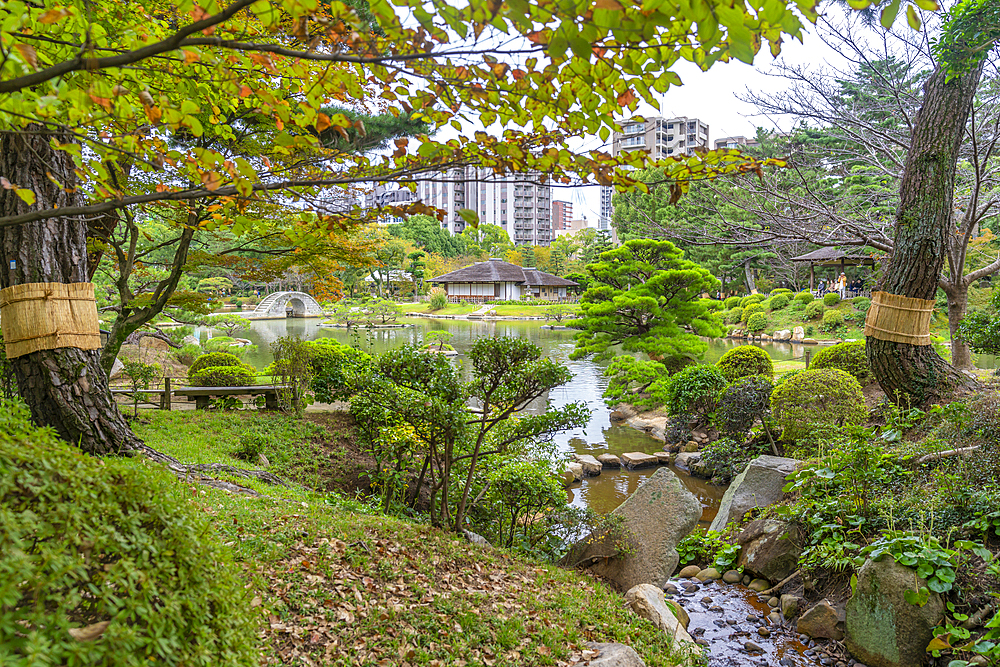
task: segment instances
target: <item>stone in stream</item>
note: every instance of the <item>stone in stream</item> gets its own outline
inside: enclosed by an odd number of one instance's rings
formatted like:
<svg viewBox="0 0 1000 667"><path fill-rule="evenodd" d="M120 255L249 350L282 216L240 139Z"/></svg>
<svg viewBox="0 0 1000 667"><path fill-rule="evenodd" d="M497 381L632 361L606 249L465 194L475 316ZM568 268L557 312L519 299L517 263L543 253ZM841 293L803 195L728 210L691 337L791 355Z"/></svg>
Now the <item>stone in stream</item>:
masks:
<svg viewBox="0 0 1000 667"><path fill-rule="evenodd" d="M574 454L574 460L582 466L584 474L588 476L600 476L603 466L593 455L586 455Z"/></svg>
<svg viewBox="0 0 1000 667"><path fill-rule="evenodd" d="M568 486L583 479L584 475L583 468L581 464L574 462L568 462L562 476L564 486Z"/></svg>
<svg viewBox="0 0 1000 667"><path fill-rule="evenodd" d="M933 637L933 628L938 625L944 614L944 603L940 595L932 592L926 604L919 606L908 603L904 598L905 591L928 586L926 580L919 578L913 569L897 564L891 556L878 561L867 560L858 573L857 585L846 609L846 646L855 658L875 667L905 667L924 664L926 657L925 648Z"/></svg>
<svg viewBox="0 0 1000 667"><path fill-rule="evenodd" d="M661 465L667 465L673 463L674 455L667 452L656 452L652 455L657 457L658 461Z"/></svg>
<svg viewBox="0 0 1000 667"><path fill-rule="evenodd" d="M771 636L771 632L766 626L762 626L757 629L758 635L765 638Z"/></svg>
<svg viewBox="0 0 1000 667"><path fill-rule="evenodd" d="M622 517L623 525L630 537L633 548L630 554L618 555L619 547L614 537L603 533L591 535L574 545L562 562L572 565L588 564L591 571L611 581L621 589L627 590L639 584L653 584L658 590L662 588L676 568L679 558L676 548L679 541L696 527L702 513L701 503L669 468L662 467L648 478L611 514Z"/></svg>
<svg viewBox="0 0 1000 667"><path fill-rule="evenodd" d="M776 597L770 597L767 602L768 606L772 608L773 609L778 607L779 603L779 599Z"/></svg>
<svg viewBox="0 0 1000 667"><path fill-rule="evenodd" d="M602 643L586 642L587 649L598 652L597 657L592 657L585 663L593 667L646 667L641 658L632 647L619 643Z"/></svg>
<svg viewBox="0 0 1000 667"><path fill-rule="evenodd" d="M805 634L812 638L826 638L840 641L844 637L843 626L843 619L837 609L827 600L822 600L802 614L797 623L796 630L800 633ZM925 651L926 643L921 646L921 654Z"/></svg>
<svg viewBox="0 0 1000 667"><path fill-rule="evenodd" d="M658 587L648 584L640 584L629 589L626 594L626 603L637 615L650 621L676 641L694 643L694 640L674 613L664 600L662 591Z"/></svg>
<svg viewBox="0 0 1000 667"><path fill-rule="evenodd" d="M655 456L639 452L629 452L623 454L621 457L622 464L627 468L631 470L659 465L659 459Z"/></svg>
<svg viewBox="0 0 1000 667"><path fill-rule="evenodd" d="M770 588L770 583L766 580L757 578L759 579L753 579L748 585L749 588L754 591L759 593L764 591Z"/></svg>
<svg viewBox="0 0 1000 667"><path fill-rule="evenodd" d="M742 518L745 513L756 507L764 507L781 500L784 494L782 490L787 475L794 472L799 462L794 459L763 455L752 460L745 470L736 477L724 495L717 514L709 529L722 532L730 521Z"/></svg>
<svg viewBox="0 0 1000 667"><path fill-rule="evenodd" d="M773 611L768 614L767 618L770 623L774 625L780 625L782 620L780 613L776 611Z"/></svg>
<svg viewBox="0 0 1000 667"><path fill-rule="evenodd" d="M709 580L719 580L722 576L716 568L705 568L698 573L695 578L703 582Z"/></svg>
<svg viewBox="0 0 1000 667"><path fill-rule="evenodd" d="M677 466L683 469L689 470L701 460L701 454L698 452L691 453L685 452L677 454L674 462Z"/></svg>
<svg viewBox="0 0 1000 667"><path fill-rule="evenodd" d="M621 466L621 461L618 456L608 453L598 455L597 460L601 463L604 468L613 469L619 469Z"/></svg>
<svg viewBox="0 0 1000 667"><path fill-rule="evenodd" d="M773 519L758 519L749 523L739 535L737 541L741 548L737 564L750 573L774 581L782 581L796 570L804 541L801 530L794 523Z"/></svg>
<svg viewBox="0 0 1000 667"><path fill-rule="evenodd" d="M691 440L686 442L686 443L682 448L682 453L692 453L697 452L701 449L699 443L693 440Z"/></svg>
<svg viewBox="0 0 1000 667"><path fill-rule="evenodd" d="M678 574L678 578L694 578L701 570L700 566L694 565L688 565L681 570Z"/></svg>
<svg viewBox="0 0 1000 667"><path fill-rule="evenodd" d="M800 602L800 598L796 596L788 594L783 594L780 598L779 604L782 615L787 619L793 618L798 612Z"/></svg>
<svg viewBox="0 0 1000 667"><path fill-rule="evenodd" d="M730 570L725 572L722 579L726 583L730 584L734 584L739 582L741 577L739 572L735 570Z"/></svg>
<svg viewBox="0 0 1000 667"><path fill-rule="evenodd" d="M763 652L763 648L752 642L748 641L744 643L744 649L748 652Z"/></svg>

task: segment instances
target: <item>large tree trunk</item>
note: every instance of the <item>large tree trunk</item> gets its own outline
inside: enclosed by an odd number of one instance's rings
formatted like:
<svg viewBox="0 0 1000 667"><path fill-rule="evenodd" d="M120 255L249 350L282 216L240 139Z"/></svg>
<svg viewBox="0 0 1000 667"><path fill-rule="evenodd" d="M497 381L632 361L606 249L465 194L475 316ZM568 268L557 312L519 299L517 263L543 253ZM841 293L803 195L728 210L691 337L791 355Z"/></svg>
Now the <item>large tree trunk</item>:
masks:
<svg viewBox="0 0 1000 667"><path fill-rule="evenodd" d="M951 228L954 186L958 153L982 71L981 66L948 81L945 70L939 67L925 84L923 105L917 117L901 183L901 198L896 217L894 251L888 268L878 287L888 293L927 300L934 300L947 250L947 236ZM869 338L866 346L869 362L880 385L890 398L898 400L905 397L922 402L931 401L961 385L970 384L970 379L943 360L931 346L919 346Z"/></svg>
<svg viewBox="0 0 1000 667"><path fill-rule="evenodd" d="M99 365L100 351L63 348L36 352L11 360L21 397L28 404L35 422L53 427L63 439L93 454L126 454L145 449L126 423L110 394L107 376ZM54 218L48 220L0 228L0 287L39 282L75 283L88 281L87 224L83 219ZM19 215L30 210L82 205L83 196L75 179L73 162L67 154L53 150L49 143L53 136L37 125L24 134L0 133L0 174L11 183L35 192L36 204L29 206L10 189L0 189L0 215ZM48 174L63 186L54 185ZM72 138L56 137L68 142Z"/></svg>

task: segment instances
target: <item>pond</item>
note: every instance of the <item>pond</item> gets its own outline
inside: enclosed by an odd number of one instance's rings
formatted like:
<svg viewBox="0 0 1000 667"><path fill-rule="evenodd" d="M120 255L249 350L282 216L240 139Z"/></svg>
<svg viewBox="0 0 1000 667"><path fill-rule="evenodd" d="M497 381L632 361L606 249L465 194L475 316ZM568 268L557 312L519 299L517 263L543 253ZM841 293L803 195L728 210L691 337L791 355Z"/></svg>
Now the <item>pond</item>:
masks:
<svg viewBox="0 0 1000 667"><path fill-rule="evenodd" d="M479 321L406 318L411 327L381 330L351 330L319 327L320 319L291 318L253 321L251 330L241 336L252 340L259 348L246 360L261 369L272 361L268 345L284 335L296 335L307 340L331 337L360 349L376 353L407 343L421 342L427 331L446 330L455 335L450 342L460 353L466 352L478 338L493 336L509 336L527 338L539 346L547 356L568 367L573 374L572 382L552 391L548 397L549 404L557 407L581 400L593 411L590 421L584 428L565 432L557 436L555 441L561 452L598 455L607 452L618 455L633 451L652 453L662 449L663 444L630 427L609 422L610 412L600 397L607 384L602 372L606 364L589 360L572 360L568 357L574 348L574 331L543 328L539 321ZM589 506L600 512L611 511L633 492L642 481L655 472L655 468L636 471L605 471L599 476L586 479L570 488L571 503ZM699 498L703 507L702 522L711 522L725 489L674 469L688 488ZM760 344L777 361L802 358L805 346L783 343ZM714 363L730 348L741 343L730 340L712 340L704 361ZM540 401L530 409L542 412L545 408L545 401Z"/></svg>

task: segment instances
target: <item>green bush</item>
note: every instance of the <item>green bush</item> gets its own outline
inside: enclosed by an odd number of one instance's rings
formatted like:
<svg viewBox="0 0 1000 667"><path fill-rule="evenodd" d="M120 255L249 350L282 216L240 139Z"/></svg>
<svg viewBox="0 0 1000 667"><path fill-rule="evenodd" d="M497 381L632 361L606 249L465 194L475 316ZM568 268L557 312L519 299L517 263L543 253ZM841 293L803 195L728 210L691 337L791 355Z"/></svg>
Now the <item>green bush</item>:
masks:
<svg viewBox="0 0 1000 667"><path fill-rule="evenodd" d="M747 319L747 330L756 333L763 331L767 325L767 318L765 314L758 312L759 313L754 313Z"/></svg>
<svg viewBox="0 0 1000 667"><path fill-rule="evenodd" d="M734 324L740 322L742 317L743 308L738 306L729 310L725 316L726 323L730 323Z"/></svg>
<svg viewBox="0 0 1000 667"><path fill-rule="evenodd" d="M832 307L840 303L841 299L839 294L835 292L829 292L823 296L823 302L827 307Z"/></svg>
<svg viewBox="0 0 1000 667"><path fill-rule="evenodd" d="M203 354L202 348L196 344L187 344L180 348L173 350L172 353L173 357L180 363L186 365L192 365L196 359Z"/></svg>
<svg viewBox="0 0 1000 667"><path fill-rule="evenodd" d="M763 313L764 309L760 303L751 303L744 307L741 316L741 322L747 322L750 316L756 313Z"/></svg>
<svg viewBox="0 0 1000 667"><path fill-rule="evenodd" d="M194 373L189 373L189 381L192 386L205 387L214 387L247 386L254 385L256 381L256 370L243 365L239 366L211 366L203 368Z"/></svg>
<svg viewBox="0 0 1000 667"><path fill-rule="evenodd" d="M733 348L726 352L716 364L728 383L733 382L741 378L758 375L772 378L774 373L772 360L766 351L752 345L743 345Z"/></svg>
<svg viewBox="0 0 1000 667"><path fill-rule="evenodd" d="M447 305L448 301L447 295L443 289L439 288L436 288L431 291L429 299L429 305L431 310L434 311L442 309Z"/></svg>
<svg viewBox="0 0 1000 667"><path fill-rule="evenodd" d="M760 304L764 311L770 312L771 308L771 299L769 298L764 300L760 303Z"/></svg>
<svg viewBox="0 0 1000 667"><path fill-rule="evenodd" d="M814 356L810 365L810 369L837 368L852 375L864 386L871 382L873 376L867 361L864 341L855 341L836 344L820 351Z"/></svg>
<svg viewBox="0 0 1000 667"><path fill-rule="evenodd" d="M815 332L815 327L811 325L808 325L805 329L804 334L805 332L805 337L806 337L810 338L814 336Z"/></svg>
<svg viewBox="0 0 1000 667"><path fill-rule="evenodd" d="M861 423L867 416L861 385L852 375L839 369L827 368L815 370L807 370L787 379L776 388L771 397L772 412L783 430L782 439L793 440L806 436L813 427L823 428Z"/></svg>
<svg viewBox="0 0 1000 667"><path fill-rule="evenodd" d="M792 290L787 288L776 288L770 292L772 297L780 294L785 295L790 299L793 298L790 296L794 294Z"/></svg>
<svg viewBox="0 0 1000 667"><path fill-rule="evenodd" d="M851 302L855 309L856 309L860 312L865 313L869 310L871 303L871 298L859 296L852 299Z"/></svg>
<svg viewBox="0 0 1000 667"><path fill-rule="evenodd" d="M758 419L766 419L770 414L770 398L775 385L770 378L760 375L753 375L738 379L725 389L719 399L716 415L716 422L720 430L726 433L742 435L748 433Z"/></svg>
<svg viewBox="0 0 1000 667"><path fill-rule="evenodd" d="M805 315L807 319L812 320L821 318L826 308L822 301L813 301L806 306Z"/></svg>
<svg viewBox="0 0 1000 667"><path fill-rule="evenodd" d="M712 473L713 479L717 477L719 482L727 482L744 471L751 460L760 455L768 452L767 447L744 442L742 439L722 438L705 446L701 453L701 461Z"/></svg>
<svg viewBox="0 0 1000 667"><path fill-rule="evenodd" d="M229 353L221 352L213 352L197 357L191 365L189 370L189 374L196 373L202 369L208 367L228 366L245 367L246 365L237 357Z"/></svg>
<svg viewBox="0 0 1000 667"><path fill-rule="evenodd" d="M306 343L310 351L313 374L311 387L318 402L329 403L339 400L346 400L356 392L359 380L365 375L372 366L372 359L370 355L330 338L323 338Z"/></svg>
<svg viewBox="0 0 1000 667"><path fill-rule="evenodd" d="M701 299L700 302L706 307L709 312L717 312L722 310L724 306L723 302L719 300L713 299Z"/></svg>
<svg viewBox="0 0 1000 667"><path fill-rule="evenodd" d="M688 367L668 378L665 383L663 400L660 402L667 407L670 414L681 414L690 413L703 417L714 411L720 392L727 386L727 381L721 370L714 365L701 364Z"/></svg>
<svg viewBox="0 0 1000 667"><path fill-rule="evenodd" d="M741 298L737 296L733 296L725 299L724 304L725 309L730 310L740 305Z"/></svg>
<svg viewBox="0 0 1000 667"><path fill-rule="evenodd" d="M781 310L788 306L790 300L788 296L784 294L777 294L769 299L769 309L773 311Z"/></svg>
<svg viewBox="0 0 1000 667"><path fill-rule="evenodd" d="M52 430L33 426L24 405L14 402L0 402L0 638L0 664L131 667L143 665L240 666L258 664L255 615L249 606L240 571L217 540L201 509L190 502L190 492L160 467L86 456L61 442ZM100 635L89 641L75 639L70 632Z"/></svg>
<svg viewBox="0 0 1000 667"><path fill-rule="evenodd" d="M751 304L758 304L764 300L764 296L760 294L751 294L742 298L739 305L744 308Z"/></svg>
<svg viewBox="0 0 1000 667"><path fill-rule="evenodd" d="M808 304L813 301L814 298L811 292L804 291L795 295L794 300L804 304Z"/></svg>
<svg viewBox="0 0 1000 667"><path fill-rule="evenodd" d="M787 372L783 375L775 379L775 387L777 387L793 377L806 371L803 369L795 369Z"/></svg>
<svg viewBox="0 0 1000 667"><path fill-rule="evenodd" d="M824 312L822 321L824 330L831 332L843 327L845 321L844 316L840 311L831 309Z"/></svg>

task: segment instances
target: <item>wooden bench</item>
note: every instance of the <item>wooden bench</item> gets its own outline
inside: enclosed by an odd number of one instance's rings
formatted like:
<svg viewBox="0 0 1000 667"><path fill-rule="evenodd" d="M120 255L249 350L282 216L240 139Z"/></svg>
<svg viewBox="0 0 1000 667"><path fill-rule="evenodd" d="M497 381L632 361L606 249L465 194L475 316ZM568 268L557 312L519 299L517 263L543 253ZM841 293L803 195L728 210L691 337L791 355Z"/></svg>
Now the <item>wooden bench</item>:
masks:
<svg viewBox="0 0 1000 667"><path fill-rule="evenodd" d="M140 397L138 402L143 405L150 405L162 409L170 409L170 392L163 389L143 389L135 390L128 388L112 388L111 392L113 396L120 395L132 399L137 395ZM159 396L159 401L151 400L146 396Z"/></svg>
<svg viewBox="0 0 1000 667"><path fill-rule="evenodd" d="M189 401L193 399L196 404L196 409L207 409L212 398L230 396L238 396L247 395L254 396L263 395L265 399L265 409L277 410L279 408L278 401L278 390L284 387L262 385L255 386L219 387L185 387L174 390L175 396L184 397Z"/></svg>

